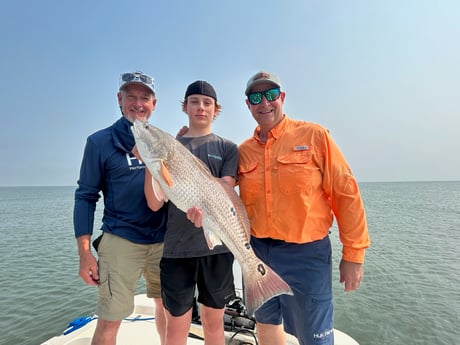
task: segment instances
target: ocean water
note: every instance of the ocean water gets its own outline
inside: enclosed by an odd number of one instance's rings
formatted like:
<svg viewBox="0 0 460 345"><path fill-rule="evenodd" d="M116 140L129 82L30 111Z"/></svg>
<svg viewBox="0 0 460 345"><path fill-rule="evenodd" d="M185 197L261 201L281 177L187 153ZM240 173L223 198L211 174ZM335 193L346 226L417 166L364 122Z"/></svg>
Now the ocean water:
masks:
<svg viewBox="0 0 460 345"><path fill-rule="evenodd" d="M460 242L460 182L401 182L397 183L360 183L366 209L372 244L366 255L365 276L359 290L348 293L343 292L343 286L339 284L338 265L340 258L340 245L336 227L331 228L334 254L335 327L350 335L362 345L387 345L428 344L447 345L460 344L460 262L458 258ZM0 345L26 344L38 344L63 331L69 322L78 317L92 314L95 310L97 290L84 284L78 276L78 260L72 224L73 197L74 187L0 187ZM99 228L101 211L99 207L95 229ZM144 285L141 281L138 290L143 293Z"/></svg>

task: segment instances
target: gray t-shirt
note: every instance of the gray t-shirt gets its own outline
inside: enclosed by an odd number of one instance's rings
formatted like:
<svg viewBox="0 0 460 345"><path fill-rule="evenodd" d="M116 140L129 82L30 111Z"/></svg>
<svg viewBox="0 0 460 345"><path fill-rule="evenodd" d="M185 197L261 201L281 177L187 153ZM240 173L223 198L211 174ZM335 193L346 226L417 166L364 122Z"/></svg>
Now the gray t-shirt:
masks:
<svg viewBox="0 0 460 345"><path fill-rule="evenodd" d="M196 228L193 223L188 220L185 213L180 210L171 202L169 202L168 209L168 222L164 242L163 257L170 258L198 257L229 252L227 246L223 245L216 246L213 250L209 250L204 235L202 228ZM212 133L208 135L200 137L180 137L176 138L195 155L205 163L215 177L231 176L237 179L238 159L238 149L236 144Z"/></svg>

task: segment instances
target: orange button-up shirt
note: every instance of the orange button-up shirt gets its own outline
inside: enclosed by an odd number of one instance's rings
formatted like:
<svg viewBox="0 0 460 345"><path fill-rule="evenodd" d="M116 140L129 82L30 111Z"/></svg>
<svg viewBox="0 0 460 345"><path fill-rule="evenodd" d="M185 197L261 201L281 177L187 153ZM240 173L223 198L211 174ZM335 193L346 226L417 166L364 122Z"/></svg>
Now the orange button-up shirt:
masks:
<svg viewBox="0 0 460 345"><path fill-rule="evenodd" d="M335 217L338 225L340 239L343 245L342 258L347 261L360 263L364 261L365 248L370 244L364 208L357 183L343 155L326 129L319 125L290 119L285 115L282 121L269 132L266 144L260 141L258 135L260 128L256 128L254 135L239 146L239 185L240 195L247 210L251 226L251 234L258 238L271 238L293 243L306 243L322 239L327 235Z"/></svg>

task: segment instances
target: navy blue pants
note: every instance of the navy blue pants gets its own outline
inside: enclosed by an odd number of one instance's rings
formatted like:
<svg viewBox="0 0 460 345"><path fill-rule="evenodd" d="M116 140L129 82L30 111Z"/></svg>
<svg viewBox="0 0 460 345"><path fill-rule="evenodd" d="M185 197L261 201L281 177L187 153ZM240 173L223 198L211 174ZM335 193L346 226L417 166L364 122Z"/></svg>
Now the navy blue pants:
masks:
<svg viewBox="0 0 460 345"><path fill-rule="evenodd" d="M297 244L265 238L261 239L252 237L251 244L257 256L278 273L290 286L294 293L293 296L281 295L271 299L255 312L257 322L276 325L283 323L286 332L295 336L301 345L334 345L333 326L332 270L331 257L331 247L330 240L327 235L324 239L306 244Z"/></svg>

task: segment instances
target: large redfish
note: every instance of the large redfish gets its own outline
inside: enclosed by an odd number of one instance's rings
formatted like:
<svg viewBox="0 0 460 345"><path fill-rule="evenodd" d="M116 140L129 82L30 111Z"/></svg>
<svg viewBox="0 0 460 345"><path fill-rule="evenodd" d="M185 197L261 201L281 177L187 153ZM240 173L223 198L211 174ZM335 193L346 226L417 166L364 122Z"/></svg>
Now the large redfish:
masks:
<svg viewBox="0 0 460 345"><path fill-rule="evenodd" d="M269 299L280 294L292 294L290 286L268 266L256 256L249 243L250 224L244 206L234 189L228 184L212 175L207 167L185 147L172 136L148 123L136 120L132 128L138 151L143 161L153 176L154 193L159 200L169 200L184 212L194 206L198 206L203 213L203 229L208 246L212 249L223 242L236 258L241 267L244 285L245 303L250 315Z"/></svg>

